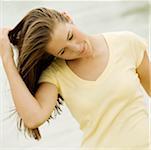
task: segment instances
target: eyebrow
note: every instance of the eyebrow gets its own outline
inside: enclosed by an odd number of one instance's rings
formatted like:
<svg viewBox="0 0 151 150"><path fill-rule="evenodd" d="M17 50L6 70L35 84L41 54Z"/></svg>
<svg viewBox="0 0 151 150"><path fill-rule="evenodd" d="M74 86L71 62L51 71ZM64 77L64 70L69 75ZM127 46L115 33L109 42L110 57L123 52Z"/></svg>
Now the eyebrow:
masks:
<svg viewBox="0 0 151 150"><path fill-rule="evenodd" d="M69 29L67 36L67 40L69 37L69 35L70 31ZM63 49L59 50L60 51L56 54L58 54L65 48L61 48Z"/></svg>

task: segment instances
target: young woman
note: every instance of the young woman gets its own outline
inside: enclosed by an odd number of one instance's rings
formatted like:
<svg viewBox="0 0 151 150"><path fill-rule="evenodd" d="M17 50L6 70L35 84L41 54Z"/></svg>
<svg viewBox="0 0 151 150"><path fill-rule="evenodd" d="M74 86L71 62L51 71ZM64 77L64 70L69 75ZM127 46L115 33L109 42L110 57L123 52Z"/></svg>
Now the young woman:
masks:
<svg viewBox="0 0 151 150"><path fill-rule="evenodd" d="M72 21L71 17L67 14L60 13L56 10L44 8L38 8L30 11L18 24L15 28L9 31L6 29L1 29L0 48L0 53L3 65L7 75L9 82L13 99L17 112L20 117L20 129L23 125L29 135L39 140L41 138L38 127L46 121L48 121L54 111L60 112L60 106L64 100L72 114L79 123L80 127L84 134L83 139L81 144L81 148L114 148L134 150L134 148L141 149L149 148L149 115L146 107L144 103L144 98L143 88L149 96L151 96L150 75L151 66L147 51L147 45L141 37L132 32L127 31L102 33L95 35L88 35L80 31ZM19 51L18 62L17 67L15 66L11 44L17 47Z"/></svg>

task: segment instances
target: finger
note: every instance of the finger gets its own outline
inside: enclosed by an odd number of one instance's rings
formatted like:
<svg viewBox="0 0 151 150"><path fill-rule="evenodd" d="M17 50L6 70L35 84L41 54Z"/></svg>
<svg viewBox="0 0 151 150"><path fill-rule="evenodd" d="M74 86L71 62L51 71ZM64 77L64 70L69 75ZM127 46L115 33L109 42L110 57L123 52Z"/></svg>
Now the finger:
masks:
<svg viewBox="0 0 151 150"><path fill-rule="evenodd" d="M64 14L68 14L68 12L66 11L64 11L60 13Z"/></svg>
<svg viewBox="0 0 151 150"><path fill-rule="evenodd" d="M69 16L69 13L65 11L60 14L64 15L65 18L66 16L66 18L69 22L73 24L73 20L71 16L70 14Z"/></svg>
<svg viewBox="0 0 151 150"><path fill-rule="evenodd" d="M61 14L66 16L70 18L72 18L70 14L68 13L70 12L65 11L64 10Z"/></svg>

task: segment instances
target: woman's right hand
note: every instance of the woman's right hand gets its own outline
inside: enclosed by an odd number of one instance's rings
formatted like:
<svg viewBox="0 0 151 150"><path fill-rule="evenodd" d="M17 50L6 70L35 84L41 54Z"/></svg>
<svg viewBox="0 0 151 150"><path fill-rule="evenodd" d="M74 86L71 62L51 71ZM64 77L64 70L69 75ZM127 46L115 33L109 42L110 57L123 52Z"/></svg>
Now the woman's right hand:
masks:
<svg viewBox="0 0 151 150"><path fill-rule="evenodd" d="M14 55L12 47L8 37L8 32L12 29L8 28L1 28L0 31L0 55L2 59L2 60L6 61L13 60Z"/></svg>
<svg viewBox="0 0 151 150"><path fill-rule="evenodd" d="M69 22L70 23L74 24L73 23L73 19L71 15L70 15L68 11L64 11L60 13L63 15L64 15L64 16Z"/></svg>

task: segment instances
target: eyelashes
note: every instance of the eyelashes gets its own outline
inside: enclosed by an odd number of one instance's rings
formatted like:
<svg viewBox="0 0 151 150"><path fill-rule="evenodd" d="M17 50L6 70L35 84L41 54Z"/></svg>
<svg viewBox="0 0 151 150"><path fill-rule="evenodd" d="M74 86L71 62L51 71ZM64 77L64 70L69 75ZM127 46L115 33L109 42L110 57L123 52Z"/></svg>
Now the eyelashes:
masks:
<svg viewBox="0 0 151 150"><path fill-rule="evenodd" d="M73 33L72 36L68 39L71 40L72 40L73 36Z"/></svg>
<svg viewBox="0 0 151 150"><path fill-rule="evenodd" d="M64 48L61 53L61 55L65 52Z"/></svg>
<svg viewBox="0 0 151 150"><path fill-rule="evenodd" d="M60 52L61 56L63 53L64 55L65 49L64 47L61 53ZM70 38L67 40L72 40L73 36L73 33Z"/></svg>
<svg viewBox="0 0 151 150"><path fill-rule="evenodd" d="M65 48L64 48L61 53L61 55L65 52ZM73 33L69 39L70 40L72 40L73 36Z"/></svg>

